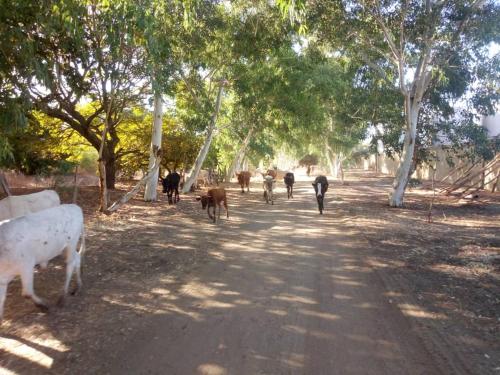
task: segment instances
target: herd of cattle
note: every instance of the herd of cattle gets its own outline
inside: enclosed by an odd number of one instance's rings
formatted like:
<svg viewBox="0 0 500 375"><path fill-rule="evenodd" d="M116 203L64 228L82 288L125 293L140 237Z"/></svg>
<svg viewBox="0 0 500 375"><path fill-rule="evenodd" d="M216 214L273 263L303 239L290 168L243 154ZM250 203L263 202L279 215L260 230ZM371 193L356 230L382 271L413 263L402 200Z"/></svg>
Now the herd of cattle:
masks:
<svg viewBox="0 0 500 375"><path fill-rule="evenodd" d="M77 286L72 294L76 293L82 286L81 273L81 258L85 249L85 229L82 209L74 204L61 204L58 194L50 189L36 193L18 196L9 196L0 201L0 321L3 315L3 309L8 285L15 276L20 276L22 285L22 295L27 298L31 298L37 307L47 310L49 305L35 294L33 283L35 265L46 268L51 259L64 253L66 261L66 275L59 304L63 304L68 293L72 275L76 274ZM226 192L224 188L213 188L197 198L201 203L203 209L207 208L208 215L215 223L216 219L216 207L219 207L218 218L223 204L228 219L229 216ZM180 175L175 171L162 178L163 192L167 194L169 204L178 203ZM274 203L273 191L277 175L276 170L269 170L263 176L264 197L267 203ZM328 182L325 176L318 176L313 184L320 214L323 214L323 200L328 187ZM250 192L250 172L242 172L237 174L242 194L245 188ZM284 177L288 198L293 198L294 174L289 172Z"/></svg>
<svg viewBox="0 0 500 375"><path fill-rule="evenodd" d="M202 203L202 209L206 209L210 219L216 222L216 209L218 206L218 217L220 219L221 207L224 206L227 218L229 218L227 199L227 195L224 188L212 188L196 199ZM164 178L160 177L163 188L163 193L167 194L169 205L178 202L179 198L179 185L182 177L175 171L170 173ZM274 188L278 175L278 171L270 168L266 173L262 173L264 190L263 195L266 203L274 204ZM312 184L314 188L320 214L322 214L324 209L324 196L328 188L328 182L325 176L318 176ZM250 191L250 185L251 173L246 170L236 174L242 193ZM293 186L295 182L295 177L293 173L287 172L283 178L287 191L288 200L293 198Z"/></svg>

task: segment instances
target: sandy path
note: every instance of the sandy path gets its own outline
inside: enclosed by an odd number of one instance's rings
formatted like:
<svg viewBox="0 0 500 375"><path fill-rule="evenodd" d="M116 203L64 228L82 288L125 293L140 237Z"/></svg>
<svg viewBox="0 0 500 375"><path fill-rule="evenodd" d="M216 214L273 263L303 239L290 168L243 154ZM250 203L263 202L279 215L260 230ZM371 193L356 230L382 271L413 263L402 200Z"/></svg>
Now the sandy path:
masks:
<svg viewBox="0 0 500 375"><path fill-rule="evenodd" d="M431 374L448 372L441 362L438 366L406 319L394 304L377 274L363 262L366 244L338 225L341 220L326 201L326 215L319 217L309 183L301 182L296 185L295 199L287 202L281 190L275 206L266 206L258 189L249 195L232 196L230 221L224 219L205 236L210 259L198 268L177 293L168 296L177 311L172 314L147 315L141 325L143 329L113 349L116 354L101 365L104 371L114 374L298 374Z"/></svg>

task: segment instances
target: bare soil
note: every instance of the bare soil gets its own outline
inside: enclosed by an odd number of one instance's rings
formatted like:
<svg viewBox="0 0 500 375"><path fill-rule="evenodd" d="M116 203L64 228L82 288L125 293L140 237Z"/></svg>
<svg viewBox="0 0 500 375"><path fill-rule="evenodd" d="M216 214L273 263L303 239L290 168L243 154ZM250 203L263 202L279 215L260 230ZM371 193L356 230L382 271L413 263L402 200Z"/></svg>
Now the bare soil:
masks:
<svg viewBox="0 0 500 375"><path fill-rule="evenodd" d="M500 199L499 194L482 194L477 202L459 202L454 198L438 196L434 204L432 223L428 223L428 207L432 194L427 185L408 192L404 209L391 209L385 204L391 179L372 173L350 171L346 186L333 181L325 199L325 215L319 216L309 180L297 183L293 200L286 200L286 190L280 184L273 207L263 201L261 185L253 184L251 194L241 194L235 185L228 186L230 218L213 225L192 195L184 195L177 206L169 206L163 196L160 202L144 203L138 198L112 216L96 214L98 190L89 186L80 190L78 203L85 209L88 237L83 269L84 289L80 295L69 298L67 304L44 315L30 301L22 300L19 280L10 283L4 320L0 329L0 373L15 374L324 374L500 374ZM35 287L39 294L56 303L64 278L64 262L58 258L45 270L36 270ZM70 202L72 190L60 191L63 201ZM116 198L127 186L111 193ZM29 189L16 189L15 194L27 193Z"/></svg>

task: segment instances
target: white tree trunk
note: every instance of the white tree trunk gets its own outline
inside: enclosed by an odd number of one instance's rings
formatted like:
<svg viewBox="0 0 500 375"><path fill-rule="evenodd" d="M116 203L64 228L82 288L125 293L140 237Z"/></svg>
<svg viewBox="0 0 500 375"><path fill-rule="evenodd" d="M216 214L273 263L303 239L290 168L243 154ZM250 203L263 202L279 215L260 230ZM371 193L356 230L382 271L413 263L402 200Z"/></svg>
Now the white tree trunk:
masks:
<svg viewBox="0 0 500 375"><path fill-rule="evenodd" d="M336 163L337 179L340 174L341 183L344 184L344 171L342 165L343 162L345 158L343 153L341 152L337 155L336 159Z"/></svg>
<svg viewBox="0 0 500 375"><path fill-rule="evenodd" d="M247 160L246 155L244 155L242 161L241 166L241 170L249 171L248 170L248 158Z"/></svg>
<svg viewBox="0 0 500 375"><path fill-rule="evenodd" d="M326 151L326 155L330 171L331 176L337 179L338 179L339 175L339 171L341 170L341 164L343 159L342 154L343 153L338 154L334 153L332 149L329 145L327 141L325 141Z"/></svg>
<svg viewBox="0 0 500 375"><path fill-rule="evenodd" d="M389 204L393 207L402 207L403 203L404 193L410 176L409 175L414 155L416 135L418 116L420 107L418 103L412 104L414 103L409 102L410 98L406 98L408 111L406 118L407 123L404 141L402 157L389 195Z"/></svg>
<svg viewBox="0 0 500 375"><path fill-rule="evenodd" d="M230 182L231 179L244 158L245 153L254 131L254 127L252 126L249 131L243 142L234 159L229 169L225 179L226 182Z"/></svg>
<svg viewBox="0 0 500 375"><path fill-rule="evenodd" d="M330 170L330 174L332 177L336 177L335 164L334 160L333 159L333 155L329 148L327 148L326 152L326 156L328 164Z"/></svg>
<svg viewBox="0 0 500 375"><path fill-rule="evenodd" d="M208 128L205 141L197 157L194 165L190 174L183 187L182 192L186 193L190 191L191 187L196 180L201 169L201 167L208 153L212 140L216 124L216 121L221 104L223 89L223 84L221 83L219 88L214 111L211 121Z"/></svg>
<svg viewBox="0 0 500 375"><path fill-rule="evenodd" d="M128 202L131 198L135 196L142 186L146 184L147 180L151 179L151 175L158 172L161 160L161 156L158 152L155 161L152 167L145 173L141 180L137 183L135 187L125 194L118 200L116 201L109 207L108 212L111 213L115 211L124 204Z"/></svg>
<svg viewBox="0 0 500 375"><path fill-rule="evenodd" d="M162 97L160 93L156 93L154 99L154 106L153 125L149 160L148 171L152 168L157 158L157 151L161 149L162 137L162 126L163 108ZM147 180L145 189L144 198L145 201L157 201L157 186L159 169L155 169L151 174L150 178Z"/></svg>

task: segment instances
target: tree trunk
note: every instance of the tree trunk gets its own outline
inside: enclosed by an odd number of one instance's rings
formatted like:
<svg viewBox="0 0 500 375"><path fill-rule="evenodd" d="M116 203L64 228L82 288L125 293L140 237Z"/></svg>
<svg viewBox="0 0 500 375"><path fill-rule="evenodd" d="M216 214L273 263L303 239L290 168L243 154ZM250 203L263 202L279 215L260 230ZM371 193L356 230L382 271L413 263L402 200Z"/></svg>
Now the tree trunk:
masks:
<svg viewBox="0 0 500 375"><path fill-rule="evenodd" d="M2 187L4 191L7 196L11 196L12 195L9 188L7 181L3 172L0 172L0 184Z"/></svg>
<svg viewBox="0 0 500 375"><path fill-rule="evenodd" d="M116 161L114 156L110 156L112 157L106 158L104 160L105 165L106 185L107 189L115 189L116 177Z"/></svg>
<svg viewBox="0 0 500 375"><path fill-rule="evenodd" d="M485 188L485 177L486 179L485 172L486 172L484 168L485 168L486 162L484 159L482 162L483 173L482 171L481 178L481 184L480 188L483 189Z"/></svg>
<svg viewBox="0 0 500 375"><path fill-rule="evenodd" d="M415 146L416 134L418 117L420 106L418 103L412 103L411 98L405 97L405 103L408 107L406 118L407 123L404 141L402 157L397 171L389 197L389 205L392 207L403 207L403 202L404 194L410 175L412 165Z"/></svg>
<svg viewBox="0 0 500 375"><path fill-rule="evenodd" d="M150 169L146 172L140 181L138 182L134 188L125 194L117 201L112 204L106 212L107 213L111 213L115 211L124 204L128 202L131 198L135 196L143 185L150 179L152 174L154 173L158 174L160 164L161 160L161 150L157 148L156 153L156 157L154 162Z"/></svg>
<svg viewBox="0 0 500 375"><path fill-rule="evenodd" d="M249 171L248 170L248 159L247 159L245 154L244 153L241 163L241 170Z"/></svg>
<svg viewBox="0 0 500 375"><path fill-rule="evenodd" d="M108 126L108 122L106 118L101 137L101 144L99 150L98 164L99 168L100 190L100 204L99 211L106 212L108 207L108 200L107 179L106 160L103 159L104 149L107 134Z"/></svg>
<svg viewBox="0 0 500 375"><path fill-rule="evenodd" d="M252 126L249 131L244 140L243 143L237 153L229 169L225 179L226 182L230 182L230 181L234 174L237 168L241 163L244 157L247 148L252 136L254 131L254 127Z"/></svg>
<svg viewBox="0 0 500 375"><path fill-rule="evenodd" d="M161 94L157 93L154 99L154 118L153 123L152 136L148 169L151 169L154 164L155 164L157 152L154 151L161 149L162 135L162 117L163 113L162 100ZM157 186L159 170L157 169L151 172L151 177L147 180L145 189L144 198L145 201L157 201Z"/></svg>
<svg viewBox="0 0 500 375"><path fill-rule="evenodd" d="M197 157L193 167L190 175L184 185L182 191L184 194L190 191L191 187L196 180L198 176L199 172L209 150L212 140L216 124L216 120L219 112L222 98L223 88L223 84L221 83L219 88L214 111L211 121L207 130L206 138L204 143Z"/></svg>
<svg viewBox="0 0 500 375"><path fill-rule="evenodd" d="M78 189L78 164L75 168L74 177L74 186L72 203L75 204L77 203Z"/></svg>
<svg viewBox="0 0 500 375"><path fill-rule="evenodd" d="M345 184L344 175L344 171L342 166L340 166L340 170L341 182L343 186Z"/></svg>
<svg viewBox="0 0 500 375"><path fill-rule="evenodd" d="M329 148L327 146L326 152L326 156L328 164L330 171L331 176L335 178L336 178L336 174L334 162L333 157L333 155Z"/></svg>
<svg viewBox="0 0 500 375"><path fill-rule="evenodd" d="M340 174L343 183L343 171L342 167L343 157L342 153L340 153L336 155L335 156L334 166L335 170L335 176L338 180Z"/></svg>

